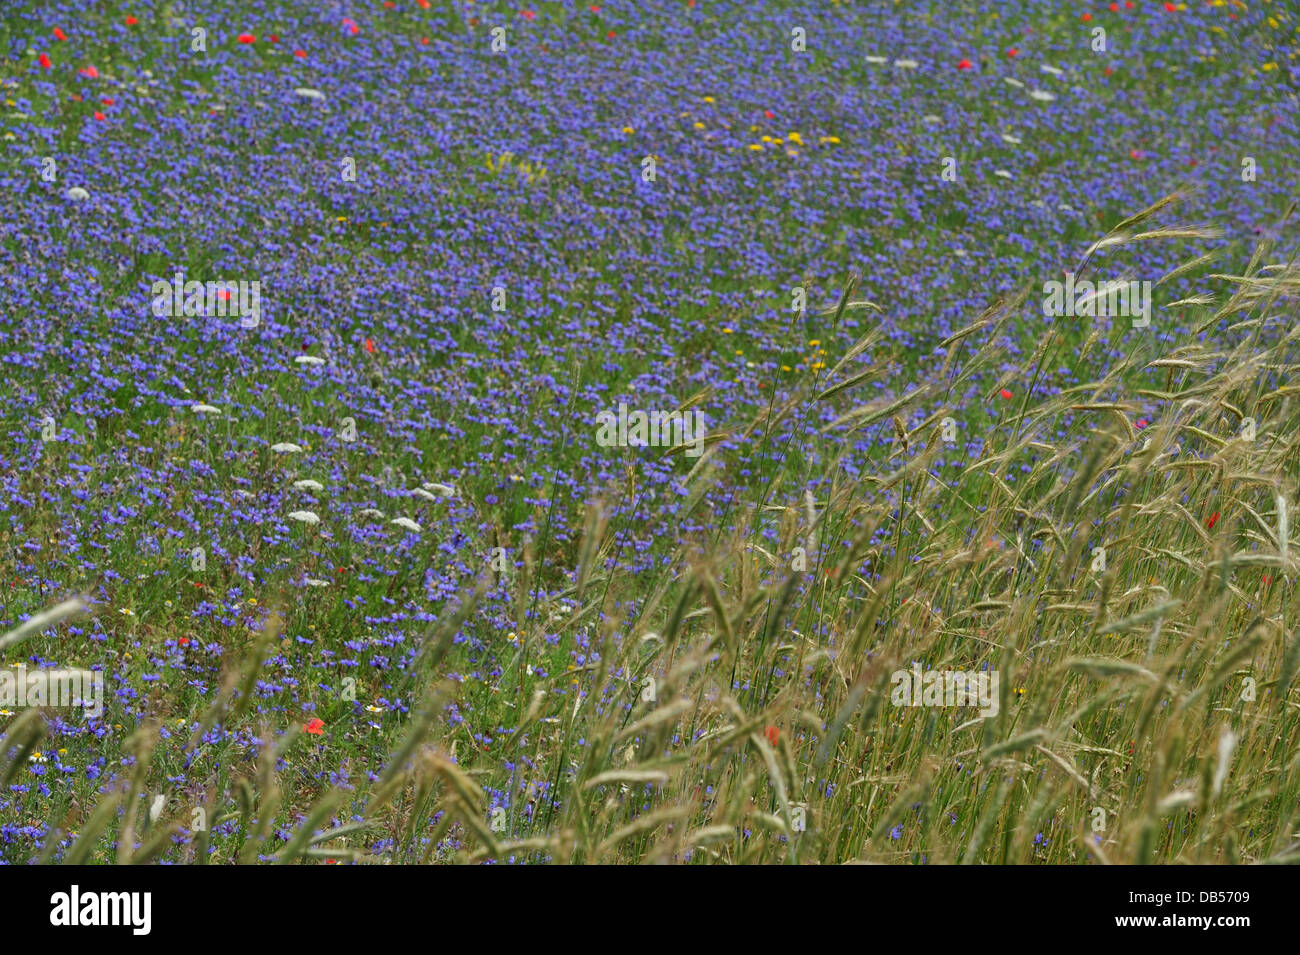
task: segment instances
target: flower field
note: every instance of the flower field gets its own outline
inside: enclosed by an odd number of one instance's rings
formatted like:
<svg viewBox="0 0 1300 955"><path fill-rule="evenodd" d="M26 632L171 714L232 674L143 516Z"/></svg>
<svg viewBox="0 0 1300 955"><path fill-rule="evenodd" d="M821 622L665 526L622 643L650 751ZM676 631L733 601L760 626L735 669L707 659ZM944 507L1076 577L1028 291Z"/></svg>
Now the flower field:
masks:
<svg viewBox="0 0 1300 955"><path fill-rule="evenodd" d="M1300 860L1298 496L1300 473L1299 10L1286 2L829 2L693 0L514 6L465 0L66 3L9 0L0 34L0 862L165 863L1244 863Z"/></svg>

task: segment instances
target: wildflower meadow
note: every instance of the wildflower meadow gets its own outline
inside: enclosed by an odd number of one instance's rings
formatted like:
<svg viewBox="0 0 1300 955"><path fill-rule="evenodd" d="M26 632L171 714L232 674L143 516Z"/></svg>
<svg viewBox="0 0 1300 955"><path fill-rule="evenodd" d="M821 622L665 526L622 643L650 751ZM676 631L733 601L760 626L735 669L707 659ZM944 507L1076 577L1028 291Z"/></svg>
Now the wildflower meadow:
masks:
<svg viewBox="0 0 1300 955"><path fill-rule="evenodd" d="M1300 271L1298 245L1300 7L1281 0L1185 2L686 0L512 5L498 0L0 0L0 862L10 864L540 864L1241 865L1300 861L1300 515Z"/></svg>

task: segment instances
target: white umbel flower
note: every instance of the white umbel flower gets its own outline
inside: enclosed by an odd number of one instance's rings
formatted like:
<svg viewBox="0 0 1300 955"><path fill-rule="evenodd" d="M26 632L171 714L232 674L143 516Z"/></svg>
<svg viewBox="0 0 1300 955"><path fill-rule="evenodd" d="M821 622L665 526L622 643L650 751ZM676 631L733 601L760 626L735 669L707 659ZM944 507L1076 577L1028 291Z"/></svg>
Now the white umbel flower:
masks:
<svg viewBox="0 0 1300 955"><path fill-rule="evenodd" d="M287 515L290 519L311 525L319 524L320 520L317 514L311 511L304 510L291 512Z"/></svg>
<svg viewBox="0 0 1300 955"><path fill-rule="evenodd" d="M323 490L323 486L317 481L308 479L304 480L295 481L293 485L295 489L318 492Z"/></svg>
<svg viewBox="0 0 1300 955"><path fill-rule="evenodd" d="M433 482L423 484L423 490L433 493L445 498L456 497L456 489L452 486Z"/></svg>
<svg viewBox="0 0 1300 955"><path fill-rule="evenodd" d="M893 64L895 68L902 69L916 69L919 65L918 61L907 59L896 59Z"/></svg>
<svg viewBox="0 0 1300 955"><path fill-rule="evenodd" d="M300 87L295 89L294 92L301 97L317 100L325 100L325 94L318 90L311 88Z"/></svg>
<svg viewBox="0 0 1300 955"><path fill-rule="evenodd" d="M383 512L373 508L365 508L358 512L360 516L371 517L377 519L383 519L385 515Z"/></svg>
<svg viewBox="0 0 1300 955"><path fill-rule="evenodd" d="M317 356L305 355L300 355L295 358L295 362L302 365L322 365L325 363L324 359Z"/></svg>
<svg viewBox="0 0 1300 955"><path fill-rule="evenodd" d="M417 523L409 518L402 517L391 520L390 524L399 526L414 532L418 533L422 530Z"/></svg>
<svg viewBox="0 0 1300 955"><path fill-rule="evenodd" d="M206 404L196 404L191 406L191 411L195 413L201 413L222 414L219 408Z"/></svg>
<svg viewBox="0 0 1300 955"><path fill-rule="evenodd" d="M73 186L67 190L65 194L68 199L79 202L87 200L91 197L88 191L81 187Z"/></svg>
<svg viewBox="0 0 1300 955"><path fill-rule="evenodd" d="M282 442L272 446L270 450L276 453L300 453L303 449L299 446L295 444Z"/></svg>
<svg viewBox="0 0 1300 955"><path fill-rule="evenodd" d="M1041 90L1034 90L1029 94L1032 99L1044 102L1054 101L1056 97L1055 95L1049 92Z"/></svg>
<svg viewBox="0 0 1300 955"><path fill-rule="evenodd" d="M330 582L314 578L305 578L305 585L312 587L328 587Z"/></svg>

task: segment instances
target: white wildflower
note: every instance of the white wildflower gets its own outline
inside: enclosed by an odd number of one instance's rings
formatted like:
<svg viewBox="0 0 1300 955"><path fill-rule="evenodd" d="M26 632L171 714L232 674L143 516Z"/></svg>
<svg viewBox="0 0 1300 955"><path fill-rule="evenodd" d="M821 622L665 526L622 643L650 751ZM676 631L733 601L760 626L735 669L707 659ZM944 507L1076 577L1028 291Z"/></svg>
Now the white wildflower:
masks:
<svg viewBox="0 0 1300 955"><path fill-rule="evenodd" d="M421 531L420 526L414 521L408 518L402 517L390 521L389 523L395 525L399 526L417 533Z"/></svg>
<svg viewBox="0 0 1300 955"><path fill-rule="evenodd" d="M307 479L309 480L300 480L293 483L295 489L318 492L323 490L323 486L318 481Z"/></svg>
<svg viewBox="0 0 1300 955"><path fill-rule="evenodd" d="M272 446L270 450L276 453L300 453L303 449L298 445L291 443L278 443Z"/></svg>
<svg viewBox="0 0 1300 955"><path fill-rule="evenodd" d="M311 525L318 524L320 520L318 515L311 511L295 511L288 514L290 519L302 522Z"/></svg>
<svg viewBox="0 0 1300 955"><path fill-rule="evenodd" d="M222 414L219 408L206 404L196 404L191 406L191 411L197 413L201 413Z"/></svg>

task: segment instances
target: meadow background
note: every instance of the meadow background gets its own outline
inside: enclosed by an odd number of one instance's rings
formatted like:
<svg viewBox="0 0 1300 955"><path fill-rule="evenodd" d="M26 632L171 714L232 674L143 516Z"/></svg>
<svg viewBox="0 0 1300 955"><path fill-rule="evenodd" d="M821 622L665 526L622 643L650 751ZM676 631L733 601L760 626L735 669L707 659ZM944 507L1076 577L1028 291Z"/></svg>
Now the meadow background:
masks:
<svg viewBox="0 0 1300 955"><path fill-rule="evenodd" d="M102 669L107 710L0 710L0 861L142 862L1217 863L1297 860L1296 517L1298 457L1296 172L1299 17L1293 3L676 2L586 3L3 2L0 60L0 632L72 598L84 609L5 644L0 663ZM597 445L594 416L623 402L636 409L700 409L711 431L705 456ZM1084 277L1155 282L1152 322L1044 316L1041 285L1082 267ZM190 279L261 281L262 322L153 316L149 286L180 270ZM890 674L914 667L998 672L1000 713L890 704Z"/></svg>

